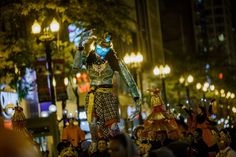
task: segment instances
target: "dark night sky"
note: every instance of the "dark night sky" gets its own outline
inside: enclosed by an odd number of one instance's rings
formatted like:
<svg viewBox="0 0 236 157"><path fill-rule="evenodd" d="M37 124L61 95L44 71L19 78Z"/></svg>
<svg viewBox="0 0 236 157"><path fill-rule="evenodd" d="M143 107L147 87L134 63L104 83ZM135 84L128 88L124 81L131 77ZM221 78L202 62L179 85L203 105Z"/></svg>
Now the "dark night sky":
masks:
<svg viewBox="0 0 236 157"><path fill-rule="evenodd" d="M236 28L236 1L235 0L231 0L231 4L232 14L232 19L233 27Z"/></svg>

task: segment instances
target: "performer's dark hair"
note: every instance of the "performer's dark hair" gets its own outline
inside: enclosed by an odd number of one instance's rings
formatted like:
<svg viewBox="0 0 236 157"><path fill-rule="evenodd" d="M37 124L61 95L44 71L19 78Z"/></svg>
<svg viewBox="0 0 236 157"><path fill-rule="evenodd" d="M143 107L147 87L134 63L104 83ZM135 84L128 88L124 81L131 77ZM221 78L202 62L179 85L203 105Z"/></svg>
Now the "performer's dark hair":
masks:
<svg viewBox="0 0 236 157"><path fill-rule="evenodd" d="M128 144L128 142L125 134L123 133L119 133L121 134L118 134L110 138L110 140L114 140L119 141L124 148L127 148Z"/></svg>
<svg viewBox="0 0 236 157"><path fill-rule="evenodd" d="M196 117L196 119L197 123L202 124L206 119L207 121L207 113L205 107L201 106L199 106L199 108L202 112L202 114L198 114Z"/></svg>
<svg viewBox="0 0 236 157"><path fill-rule="evenodd" d="M102 137L98 139L97 142L98 143L100 141L105 141L107 144L108 141L109 140L103 137Z"/></svg>
<svg viewBox="0 0 236 157"><path fill-rule="evenodd" d="M121 134L118 134L110 138L110 142L112 140L118 141L127 151L127 157L132 157L137 155L137 149L133 142L129 136L130 135L128 135L124 133L119 133Z"/></svg>

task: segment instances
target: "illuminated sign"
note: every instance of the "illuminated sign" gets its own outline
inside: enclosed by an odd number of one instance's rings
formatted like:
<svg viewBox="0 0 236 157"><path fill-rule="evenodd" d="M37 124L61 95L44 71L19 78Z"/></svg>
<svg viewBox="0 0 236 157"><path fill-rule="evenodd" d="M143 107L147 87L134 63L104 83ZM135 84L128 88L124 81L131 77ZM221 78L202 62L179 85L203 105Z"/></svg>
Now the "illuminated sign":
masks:
<svg viewBox="0 0 236 157"><path fill-rule="evenodd" d="M84 111L80 112L79 113L79 119L87 119L86 112Z"/></svg>
<svg viewBox="0 0 236 157"><path fill-rule="evenodd" d="M82 121L80 125L80 128L85 131L89 132L90 130L89 125L87 121Z"/></svg>
<svg viewBox="0 0 236 157"><path fill-rule="evenodd" d="M11 118L14 114L14 108L17 104L18 100L18 95L17 93L9 92L0 92L0 100L1 108L3 109L2 112L3 117L7 119L11 119Z"/></svg>

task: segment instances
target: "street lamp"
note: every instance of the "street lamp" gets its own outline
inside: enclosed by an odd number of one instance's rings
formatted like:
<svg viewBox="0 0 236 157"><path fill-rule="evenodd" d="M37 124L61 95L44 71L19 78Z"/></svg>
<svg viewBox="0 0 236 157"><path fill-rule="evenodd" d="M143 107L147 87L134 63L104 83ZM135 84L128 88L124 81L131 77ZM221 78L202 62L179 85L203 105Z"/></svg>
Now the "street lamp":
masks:
<svg viewBox="0 0 236 157"><path fill-rule="evenodd" d="M125 64L127 64L131 71L134 71L134 79L141 91L141 97L143 97L143 91L142 78L141 69L142 65L141 67L143 60L143 56L139 51L136 55L133 51L131 54L127 54L124 56L124 60ZM143 109L140 109L139 118L140 116L139 121L140 124L144 123L142 121L142 117L141 112L142 112L141 110Z"/></svg>
<svg viewBox="0 0 236 157"><path fill-rule="evenodd" d="M186 77L181 76L179 80L180 84L183 84L185 86L187 101L187 103L190 104L190 92L189 87L192 83L194 80L194 78L191 74L189 75L185 78ZM202 85L198 84L198 88L202 88L200 86Z"/></svg>
<svg viewBox="0 0 236 157"><path fill-rule="evenodd" d="M203 98L200 99L204 102L204 105L206 101L207 103L206 94L208 92L213 92L215 96L219 95L219 91L217 89L216 91L215 85L211 84L210 84L207 82L205 82L202 84L198 82L196 85L196 89L200 91L201 89L203 93Z"/></svg>
<svg viewBox="0 0 236 157"><path fill-rule="evenodd" d="M143 61L143 57L141 53L139 51L136 55L133 51L131 54L126 54L124 58L124 62L130 67L130 69L135 71L135 80L138 85L140 87L141 93L142 91L142 79L140 75L141 69L141 65Z"/></svg>
<svg viewBox="0 0 236 157"><path fill-rule="evenodd" d="M49 73L48 76L49 80L49 84L51 99L52 104L56 105L55 93L53 84L55 84L53 80L54 76L53 74L52 63L52 59L51 54L52 50L51 47L51 43L55 38L55 33L59 31L60 27L59 23L57 22L55 18L54 17L50 25L45 27L46 28L41 29L41 25L39 24L37 20L35 20L32 26L32 33L38 36L39 41L43 42L45 46L46 57L47 65L47 69Z"/></svg>
<svg viewBox="0 0 236 157"><path fill-rule="evenodd" d="M166 92L165 79L166 75L167 75L169 74L171 70L169 66L166 64L167 65L162 65L158 66L156 65L153 70L154 75L156 76L160 76L162 83L162 93L164 100L165 105L167 105L167 99Z"/></svg>

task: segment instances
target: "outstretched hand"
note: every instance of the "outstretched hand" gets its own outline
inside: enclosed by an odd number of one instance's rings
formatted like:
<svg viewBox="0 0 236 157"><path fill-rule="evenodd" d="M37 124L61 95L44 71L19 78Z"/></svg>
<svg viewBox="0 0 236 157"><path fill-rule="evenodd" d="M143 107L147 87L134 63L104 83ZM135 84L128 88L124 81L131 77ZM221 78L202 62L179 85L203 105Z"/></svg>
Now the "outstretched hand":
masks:
<svg viewBox="0 0 236 157"><path fill-rule="evenodd" d="M135 111L131 113L131 114L129 118L131 120L135 119L136 116L140 114L141 110L142 100L141 99L137 99L135 102Z"/></svg>

